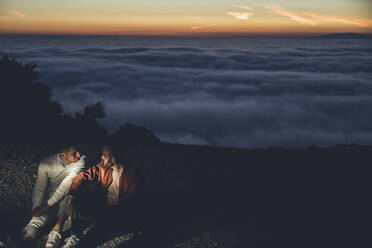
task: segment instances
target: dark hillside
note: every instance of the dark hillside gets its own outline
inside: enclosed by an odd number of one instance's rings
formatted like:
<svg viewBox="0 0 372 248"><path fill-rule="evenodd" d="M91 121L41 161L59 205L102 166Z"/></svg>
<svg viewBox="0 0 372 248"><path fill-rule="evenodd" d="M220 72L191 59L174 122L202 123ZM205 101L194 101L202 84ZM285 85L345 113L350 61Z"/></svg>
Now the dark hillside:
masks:
<svg viewBox="0 0 372 248"><path fill-rule="evenodd" d="M258 150L250 150L168 144L157 144L132 154L133 166L141 170L145 177L146 207L146 222L148 237L156 247L165 247L180 244L176 247L211 247L205 239L217 242L215 247L270 247L274 244L282 244L289 247L310 247L322 243L321 247L329 247L336 243L355 244L362 241L352 239L354 232L363 231L363 227L356 225L370 218L367 209L369 182L369 159L372 147L342 146L330 148L312 148L297 150L278 149ZM9 225L2 225L0 233L5 234L23 225L31 203L31 190L36 174L36 162L49 152L45 149L26 147L1 147L1 220L9 220ZM95 151L87 149L92 165L97 161L99 149ZM194 242L201 242L205 245L198 246ZM17 214L17 221L10 221ZM345 232L349 235L339 235Z"/></svg>

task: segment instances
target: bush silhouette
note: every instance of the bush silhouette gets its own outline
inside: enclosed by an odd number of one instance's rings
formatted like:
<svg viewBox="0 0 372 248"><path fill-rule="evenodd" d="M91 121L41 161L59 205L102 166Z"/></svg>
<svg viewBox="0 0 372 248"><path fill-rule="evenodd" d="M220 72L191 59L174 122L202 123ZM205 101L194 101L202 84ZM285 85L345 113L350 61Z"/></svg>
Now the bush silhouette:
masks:
<svg viewBox="0 0 372 248"><path fill-rule="evenodd" d="M37 140L42 140L53 132L55 127L63 112L60 104L51 100L51 90L46 86L39 82L39 73L35 71L36 64L25 64L16 60L15 58L9 55L2 55L0 61L0 76L1 74L0 96L1 102L0 109L2 117L2 127L0 132L3 141L18 141L22 140L27 141Z"/></svg>
<svg viewBox="0 0 372 248"><path fill-rule="evenodd" d="M39 82L39 73L35 70L38 66L34 63L23 63L19 61L12 55L2 54L0 61L0 75L1 79L0 88L0 111L1 117L0 142L5 143L20 143L69 142L77 142L81 143L90 142L94 139L102 139L108 135L104 129L96 120L105 116L104 105L100 102L86 106L82 112L78 112L73 115L64 113L61 104L51 99L52 95L50 88Z"/></svg>
<svg viewBox="0 0 372 248"><path fill-rule="evenodd" d="M64 135L69 138L69 142L73 141L79 143L100 143L107 138L107 134L106 130L97 122L97 119L101 119L105 117L104 103L98 102L93 104L87 105L82 112L77 112L73 115L64 115L62 122L66 126L69 133Z"/></svg>

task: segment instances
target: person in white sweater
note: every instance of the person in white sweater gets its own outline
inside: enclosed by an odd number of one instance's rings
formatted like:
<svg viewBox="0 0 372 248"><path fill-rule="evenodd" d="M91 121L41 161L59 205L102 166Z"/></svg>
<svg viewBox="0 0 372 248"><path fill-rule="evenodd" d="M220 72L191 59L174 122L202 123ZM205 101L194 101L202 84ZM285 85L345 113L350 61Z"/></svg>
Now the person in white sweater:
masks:
<svg viewBox="0 0 372 248"><path fill-rule="evenodd" d="M57 212L57 218L56 223L50 232L45 247L50 248L56 247L62 239L61 232L62 227L66 218L67 196L71 184L76 175L85 168L85 156L82 156L75 145L68 145L62 149L59 153L47 157L40 162L38 169L38 173L32 196L32 218L26 226L22 230L22 237L23 241L27 242L31 240L35 240L38 236L42 227L43 227L54 218Z"/></svg>

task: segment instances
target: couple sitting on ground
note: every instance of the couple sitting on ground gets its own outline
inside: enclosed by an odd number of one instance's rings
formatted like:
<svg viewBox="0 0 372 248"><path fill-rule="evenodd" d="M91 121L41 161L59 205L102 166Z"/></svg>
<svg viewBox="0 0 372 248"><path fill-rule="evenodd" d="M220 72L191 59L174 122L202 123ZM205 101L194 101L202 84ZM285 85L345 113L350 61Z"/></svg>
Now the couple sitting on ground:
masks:
<svg viewBox="0 0 372 248"><path fill-rule="evenodd" d="M133 227L138 220L134 215L136 208L134 202L139 190L139 182L133 171L126 166L119 146L114 143L108 143L103 149L100 163L85 170L85 156L82 156L75 145L67 145L58 153L44 159L39 165L37 178L32 197L33 207L32 218L22 230L19 240L22 244L21 248L35 241L42 229L46 227L57 213L56 223L48 235L45 247L49 248L62 246L62 227L67 217L71 216L70 236L66 238L62 248L79 247L95 247L106 238L106 234L113 235L121 233L128 228ZM92 227L87 234L83 236L83 230L88 226ZM49 183L49 195L44 194Z"/></svg>

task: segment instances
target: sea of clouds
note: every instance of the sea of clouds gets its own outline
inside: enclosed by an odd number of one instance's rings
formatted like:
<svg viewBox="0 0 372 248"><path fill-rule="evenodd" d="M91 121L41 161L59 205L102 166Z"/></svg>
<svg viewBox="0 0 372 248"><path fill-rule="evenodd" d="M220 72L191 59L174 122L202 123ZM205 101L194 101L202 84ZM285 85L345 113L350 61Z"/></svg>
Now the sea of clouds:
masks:
<svg viewBox="0 0 372 248"><path fill-rule="evenodd" d="M372 43L370 39L339 39L304 37L233 37L227 38L135 37L71 36L0 36L0 52L12 52L23 61L36 62L43 82L52 88L54 98L63 104L64 110L72 112L80 110L86 105L98 101L105 102L107 117L101 122L111 133L122 124L129 123L148 127L163 141L178 143L255 148L278 146L285 147L328 146L339 144L372 144Z"/></svg>

